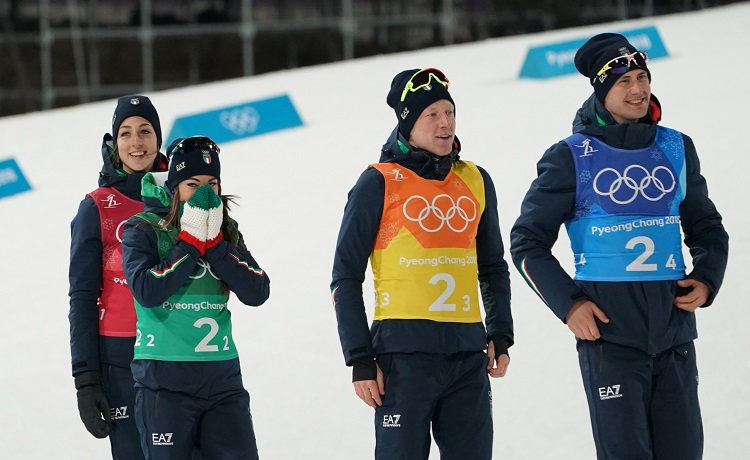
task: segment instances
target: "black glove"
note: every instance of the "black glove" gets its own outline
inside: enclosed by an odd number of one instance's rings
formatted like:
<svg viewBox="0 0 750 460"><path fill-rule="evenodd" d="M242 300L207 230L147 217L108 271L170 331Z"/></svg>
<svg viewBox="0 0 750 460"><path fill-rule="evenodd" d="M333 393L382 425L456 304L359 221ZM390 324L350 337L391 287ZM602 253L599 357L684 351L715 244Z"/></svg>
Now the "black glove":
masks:
<svg viewBox="0 0 750 460"><path fill-rule="evenodd" d="M77 391L77 400L80 417L86 428L93 436L100 439L108 436L110 429L110 411L107 399L102 386L100 377L98 372L92 371L87 371L75 377L75 384Z"/></svg>

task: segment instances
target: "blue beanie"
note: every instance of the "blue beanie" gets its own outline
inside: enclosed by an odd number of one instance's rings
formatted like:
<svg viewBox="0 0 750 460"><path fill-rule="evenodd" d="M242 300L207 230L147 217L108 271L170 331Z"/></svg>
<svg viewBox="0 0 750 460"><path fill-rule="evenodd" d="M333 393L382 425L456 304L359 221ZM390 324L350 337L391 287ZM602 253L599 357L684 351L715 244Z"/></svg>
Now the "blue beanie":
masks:
<svg viewBox="0 0 750 460"><path fill-rule="evenodd" d="M621 76L608 73L597 76L597 74L606 63L615 58L634 53L638 51L623 35L615 33L602 33L592 37L578 49L574 58L574 62L577 69L581 74L589 78L595 94L598 100L603 103L609 91ZM650 72L646 66L641 67L636 62L631 61L631 70L639 68L646 70L650 82L651 78Z"/></svg>
<svg viewBox="0 0 750 460"><path fill-rule="evenodd" d="M198 138L203 138L209 143L214 144L212 140L204 136L196 136L192 138L178 138L171 142L167 149L167 154L170 158L167 179L165 185L171 193L179 184L179 183L194 176L201 175L207 175L212 176L219 180L221 171L218 149L210 149L202 148L198 142L184 142ZM180 146L179 152L172 154L172 150Z"/></svg>
<svg viewBox="0 0 750 460"><path fill-rule="evenodd" d="M153 126L157 139L157 150L161 150L162 140L162 134L159 117L157 111L148 97L140 95L134 95L132 96L124 96L119 98L112 119L112 136L116 141L118 131L124 120L133 116L140 116L147 120Z"/></svg>

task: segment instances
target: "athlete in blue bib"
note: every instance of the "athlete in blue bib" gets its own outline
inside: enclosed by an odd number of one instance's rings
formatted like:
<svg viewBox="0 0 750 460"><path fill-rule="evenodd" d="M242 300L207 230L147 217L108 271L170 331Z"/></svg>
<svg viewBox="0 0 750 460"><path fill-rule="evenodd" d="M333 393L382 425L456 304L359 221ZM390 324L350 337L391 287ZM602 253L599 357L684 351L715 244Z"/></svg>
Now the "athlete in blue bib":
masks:
<svg viewBox="0 0 750 460"><path fill-rule="evenodd" d="M698 375L693 341L697 336L695 310L712 304L722 283L728 256L728 238L720 216L710 198L691 137L658 125L662 114L659 102L651 93L647 54L634 48L621 34L605 33L592 38L575 53L576 68L590 80L595 92L577 112L572 135L549 148L537 165L538 173L523 202L522 211L511 232L511 253L516 267L539 296L576 336L580 367L587 398L598 459L623 459L698 460L703 453L703 431L697 391ZM565 224L573 254L574 278L569 275L551 253L561 225ZM692 270L686 275L682 239L691 253Z"/></svg>

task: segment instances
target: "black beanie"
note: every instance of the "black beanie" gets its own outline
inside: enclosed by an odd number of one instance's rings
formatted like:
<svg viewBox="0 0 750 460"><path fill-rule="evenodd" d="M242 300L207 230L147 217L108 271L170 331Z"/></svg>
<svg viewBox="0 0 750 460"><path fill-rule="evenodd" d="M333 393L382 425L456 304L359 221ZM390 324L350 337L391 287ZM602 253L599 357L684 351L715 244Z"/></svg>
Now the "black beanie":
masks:
<svg viewBox="0 0 750 460"><path fill-rule="evenodd" d="M158 113L148 97L140 95L135 95L131 96L124 96L119 98L112 119L112 136L116 141L119 128L125 119L134 116L140 116L150 122L154 129L157 139L157 150L160 150L162 145L162 133Z"/></svg>
<svg viewBox="0 0 750 460"><path fill-rule="evenodd" d="M615 58L639 51L622 35L615 33L602 33L591 38L579 48L575 55L574 62L577 69L581 74L589 78L597 99L603 104L609 91L621 75L605 73L597 77L597 74L606 63ZM631 70L640 69L646 70L650 82L651 78L650 72L646 66L638 66L636 62L631 61Z"/></svg>
<svg viewBox="0 0 750 460"><path fill-rule="evenodd" d="M220 167L219 154L218 150L201 148L199 143L183 141L198 138L203 138L212 143L214 142L205 136L198 136L191 138L178 138L171 142L167 149L167 153L170 157L167 180L165 184L171 193L183 181L191 177L199 175L207 175L212 176L220 180ZM178 152L171 154L172 150L182 143L183 145Z"/></svg>
<svg viewBox="0 0 750 460"><path fill-rule="evenodd" d="M455 111L455 104L447 89L444 85L434 82L429 86L413 92L408 90L404 102L400 101L405 86L411 77L421 69L411 69L400 72L393 78L389 92L386 99L389 106L393 108L397 117L399 130L404 137L408 140L412 129L416 121L424 110L429 106L437 101L444 99L450 101L453 105Z"/></svg>

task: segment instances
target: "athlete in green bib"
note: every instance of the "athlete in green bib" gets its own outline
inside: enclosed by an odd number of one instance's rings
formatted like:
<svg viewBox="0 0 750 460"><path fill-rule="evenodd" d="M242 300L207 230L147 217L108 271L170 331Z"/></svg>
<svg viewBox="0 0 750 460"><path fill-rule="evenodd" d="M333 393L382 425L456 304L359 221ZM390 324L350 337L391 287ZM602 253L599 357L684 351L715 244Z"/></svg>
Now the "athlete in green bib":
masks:
<svg viewBox="0 0 750 460"><path fill-rule="evenodd" d="M167 150L170 162L166 183L162 185L163 174L148 174L143 178L142 192L146 210L127 221L123 234L123 264L126 280L134 296L137 315L137 327L132 368L136 390L135 418L141 437L141 445L148 458L171 459L193 458L196 452L207 458L220 453L228 458L258 459L248 394L243 385L237 349L232 338L231 314L228 308L228 298L231 290L244 305L259 306L267 300L269 293L269 279L247 249L236 222L228 217L228 197L221 195L219 148L210 138L200 136L175 140Z"/></svg>

